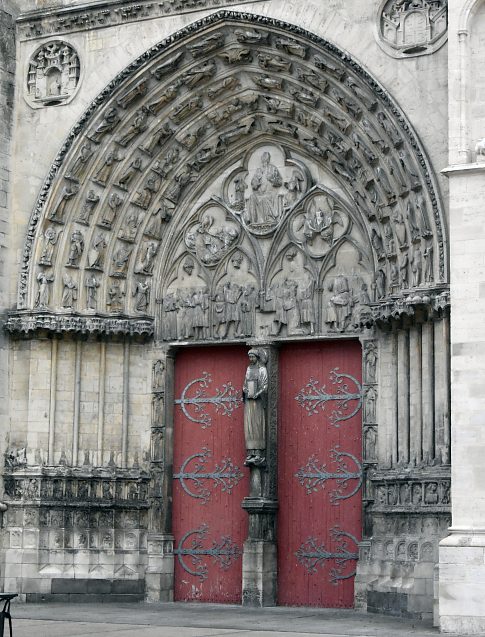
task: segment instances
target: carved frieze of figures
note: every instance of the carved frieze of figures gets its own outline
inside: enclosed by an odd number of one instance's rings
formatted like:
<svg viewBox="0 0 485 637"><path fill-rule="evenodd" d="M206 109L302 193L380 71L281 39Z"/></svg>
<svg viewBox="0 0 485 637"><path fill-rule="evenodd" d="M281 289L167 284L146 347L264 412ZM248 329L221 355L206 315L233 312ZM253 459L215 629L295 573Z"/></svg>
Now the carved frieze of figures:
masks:
<svg viewBox="0 0 485 637"><path fill-rule="evenodd" d="M382 3L378 23L379 28L378 41L387 53L395 57L404 57L428 54L434 52L446 42L447 30L447 0L388 0Z"/></svg>
<svg viewBox="0 0 485 637"><path fill-rule="evenodd" d="M66 101L73 96L79 83L80 73L80 63L78 54L72 46L63 41L56 40L45 43L34 53L29 62L28 73L26 85L27 91L27 99L32 106L42 106L55 105Z"/></svg>
<svg viewBox="0 0 485 637"><path fill-rule="evenodd" d="M223 257L229 252L238 240L240 233L238 226L233 222L229 222L225 221L226 213L220 206L215 205L207 207L202 211L198 222L188 228L185 237L185 242L190 251L194 253L197 257L204 265L213 266L220 262Z"/></svg>

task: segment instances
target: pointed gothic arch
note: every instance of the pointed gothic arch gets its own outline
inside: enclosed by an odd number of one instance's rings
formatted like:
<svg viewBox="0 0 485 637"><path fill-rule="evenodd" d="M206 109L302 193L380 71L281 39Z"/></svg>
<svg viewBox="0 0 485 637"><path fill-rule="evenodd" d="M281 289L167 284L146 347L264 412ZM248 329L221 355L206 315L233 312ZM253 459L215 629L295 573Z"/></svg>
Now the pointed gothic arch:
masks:
<svg viewBox="0 0 485 637"><path fill-rule="evenodd" d="M178 261L181 251L190 251L196 268L209 272L215 269L186 245L185 224L213 199L219 201L220 217L217 232L198 228L210 251L221 254L209 258L230 260L236 243L258 260L257 270L264 272L272 238L290 234L315 267L345 239L366 257L366 285L370 294L368 312L355 311L351 324L357 326L364 313L366 323L443 304L447 288L447 241L440 198L426 154L411 126L385 89L346 53L330 43L289 24L252 15L221 11L193 24L147 51L116 77L96 99L74 127L53 164L32 213L22 259L17 308L8 321L11 330L53 329L109 331L118 320L130 331L152 334L156 317L162 318L163 288L173 260ZM255 194L250 182L263 152L272 152L280 182L274 186L275 210L265 209L272 222L250 221L248 209ZM238 241L222 237L225 214ZM297 216L306 229L297 240L294 223ZM351 217L354 233L338 234ZM336 200L349 212L331 212ZM264 295L269 282L259 279L259 292ZM317 202L315 189L328 193ZM317 333L327 330L321 321Z"/></svg>

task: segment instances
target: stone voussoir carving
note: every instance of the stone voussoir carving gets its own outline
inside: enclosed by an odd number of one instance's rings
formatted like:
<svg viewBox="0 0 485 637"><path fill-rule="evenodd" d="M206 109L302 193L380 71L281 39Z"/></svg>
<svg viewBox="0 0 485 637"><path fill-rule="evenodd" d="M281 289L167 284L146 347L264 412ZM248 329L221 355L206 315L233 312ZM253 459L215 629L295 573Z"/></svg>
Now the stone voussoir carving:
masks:
<svg viewBox="0 0 485 637"><path fill-rule="evenodd" d="M278 235L282 221L313 186L303 159L287 149L284 161L280 152L286 138L312 154L338 180L359 192L362 213L380 229L382 262L375 279L351 282L354 312L344 320L346 330L368 314L365 289L371 303L381 301L407 281L399 278L394 255L415 236L412 252L402 254L409 281L423 287L444 276L441 230L434 228L441 214L429 174L421 174L423 163L418 144L397 108L383 91L354 63L349 64L335 47L285 24L286 36L272 20L272 34L264 19L224 11L202 21L197 28L217 27L207 40L203 33L190 45L203 50L204 59L189 60L193 53L177 48L177 36L169 47L163 43L131 65L93 105L84 119L87 132L66 164L67 181L59 183L46 208L52 226L69 225L54 241L61 243L38 263L53 268L58 278L57 254L69 255L67 265L98 269L115 278L131 278L136 273L151 276L165 256L165 224L174 225L173 212L192 191L192 184L214 171L237 144L245 146L247 161L222 195L233 229L217 237L215 221L209 230L202 221L184 246L201 265L218 271L226 265L243 234L259 237ZM273 285L261 280L263 261L247 244L241 252L243 269L248 266L254 272L237 293L222 280L219 290L205 278L197 288L210 305L197 332L207 334L277 333L281 336L318 333L324 312L320 303L333 303L318 283L309 291L299 282L296 288L273 272ZM335 210L328 228L328 213L307 209L303 216L303 239L297 244L297 261L303 253L310 264L315 258L310 249L322 251L345 235L346 217ZM82 225L98 225L108 232L98 245L106 251L107 267L91 251L97 235L87 235L84 253L71 255L66 247L77 228L70 225L75 218ZM263 313L275 312L285 295L298 297L300 319L288 329L283 321L259 323L253 319L257 308ZM145 102L156 103L152 88L159 82L158 96L174 86L173 98L160 108L180 127L170 151L159 155L162 145L174 137L171 125L161 126ZM125 302L109 305L111 284L102 276L98 281L104 294L86 304L86 310L123 311ZM19 307L25 307L27 275L33 235L30 231L26 245L19 289ZM58 167L69 146L69 141L60 154L31 221L34 229ZM242 63L253 65L246 84L231 74L220 80L213 77L219 68L231 73ZM272 78L274 72L282 83L282 98L253 82L254 77ZM399 198L389 198L397 178L401 179L400 196L413 197L412 210ZM275 141L264 152L252 141L269 134ZM149 243L138 244L142 235L159 243L154 261L150 255ZM321 99L327 127L310 112ZM189 316L199 304L197 289L188 302ZM235 65L223 53L245 49ZM271 54L253 50L262 42L275 48ZM149 70L130 83L124 81L142 67ZM135 220L130 202L147 213ZM226 20L237 23L232 35L223 28ZM403 157L388 168L392 153L401 152ZM92 189L93 180L108 190L106 195ZM133 279L124 293L128 299L137 285ZM370 123L369 132L357 129L366 118ZM208 105L206 121L200 121L202 106ZM124 244L114 243L113 227ZM167 296L173 295L179 305L181 296L173 289ZM305 292L313 296L303 310ZM178 324L182 312L179 306L174 311ZM126 198L117 194L113 187L126 191ZM135 251L125 244L131 241L138 242ZM110 148L102 153L97 152L101 144ZM136 298L128 304L135 313ZM133 155L133 149L142 150L143 156ZM215 95L225 105L213 104ZM235 304L223 298L239 297ZM123 141L122 155L115 148ZM278 294L268 291L277 284ZM292 313L285 309L280 319ZM84 289L86 278L77 283ZM393 220L402 216L401 226Z"/></svg>

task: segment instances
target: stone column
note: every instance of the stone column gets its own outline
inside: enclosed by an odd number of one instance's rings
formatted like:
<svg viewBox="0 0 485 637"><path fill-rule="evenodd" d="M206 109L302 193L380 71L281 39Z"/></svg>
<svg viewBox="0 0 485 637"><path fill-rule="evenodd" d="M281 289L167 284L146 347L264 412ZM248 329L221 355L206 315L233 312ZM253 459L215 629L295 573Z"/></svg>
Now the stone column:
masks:
<svg viewBox="0 0 485 637"><path fill-rule="evenodd" d="M150 378L152 393L152 412L150 462L151 483L150 504L150 515L148 539L148 566L146 572L146 588L145 597L146 601L173 601L174 558L173 553L173 536L171 532L171 502L173 451L173 396L174 356L160 347L154 347L150 370Z"/></svg>
<svg viewBox="0 0 485 637"><path fill-rule="evenodd" d="M277 556L275 530L275 520L277 508L276 490L277 468L277 406L279 386L278 379L278 351L274 345L257 343L255 347L264 348L268 355L267 369L269 382L267 398L266 429L267 434L265 462L264 467L250 466L250 495L243 500L242 506L249 516L249 533L243 548L243 592L242 603L246 606L271 606L276 604L277 580Z"/></svg>
<svg viewBox="0 0 485 637"><path fill-rule="evenodd" d="M450 180L451 321L451 479L452 525L446 538L441 541L439 555L439 612L440 626L442 631L485 635L485 464L484 460L485 438L485 332L484 328L485 304L485 276L483 265L485 238L485 165L470 164L460 167L451 167L448 173ZM447 414L441 402L447 396L442 396L435 401L438 438L436 448L447 456ZM447 320L435 324L435 350L438 354L438 338L447 352ZM446 373L445 360L437 361L441 373Z"/></svg>
<svg viewBox="0 0 485 637"><path fill-rule="evenodd" d="M399 463L407 464L409 461L409 422L410 414L409 391L409 331L401 328L398 332L398 428L398 459Z"/></svg>

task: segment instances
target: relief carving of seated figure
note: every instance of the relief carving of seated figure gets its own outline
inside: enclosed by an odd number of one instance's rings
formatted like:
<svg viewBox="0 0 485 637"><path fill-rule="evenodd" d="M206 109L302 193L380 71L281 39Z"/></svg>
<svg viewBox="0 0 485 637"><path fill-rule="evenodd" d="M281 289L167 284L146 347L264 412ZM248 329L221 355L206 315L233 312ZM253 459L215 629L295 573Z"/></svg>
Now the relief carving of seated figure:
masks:
<svg viewBox="0 0 485 637"><path fill-rule="evenodd" d="M280 172L277 167L271 164L271 156L269 152L265 151L261 157L261 166L255 172L250 181L252 192L247 201L247 206L245 218L246 222L251 225L255 224L276 223L280 217L282 210L283 197L279 194L278 189L283 185L283 180Z"/></svg>

